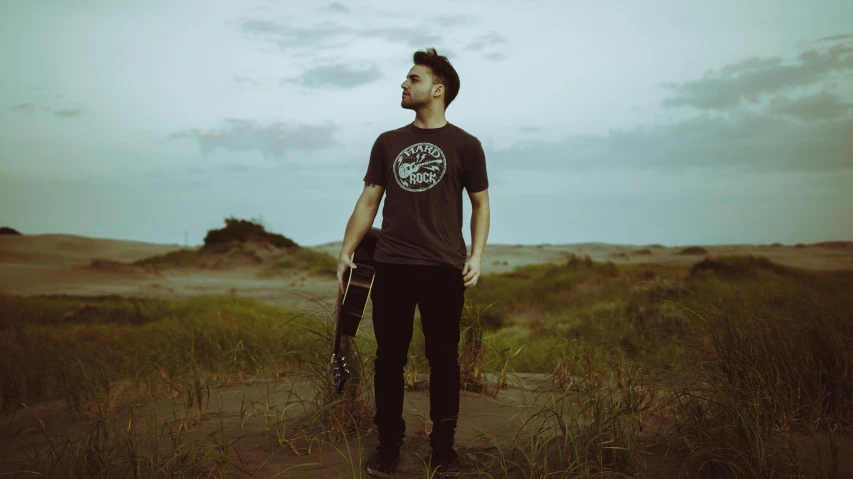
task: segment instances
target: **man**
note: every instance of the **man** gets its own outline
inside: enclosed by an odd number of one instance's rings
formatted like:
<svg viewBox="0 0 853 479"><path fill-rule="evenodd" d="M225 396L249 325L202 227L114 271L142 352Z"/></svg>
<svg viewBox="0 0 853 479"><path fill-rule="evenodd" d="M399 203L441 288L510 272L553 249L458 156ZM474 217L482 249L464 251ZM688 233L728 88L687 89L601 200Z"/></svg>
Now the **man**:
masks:
<svg viewBox="0 0 853 479"><path fill-rule="evenodd" d="M477 284L490 218L487 175L484 151L478 139L445 119L445 111L457 95L460 83L456 71L447 59L431 48L413 55L414 64L402 85L401 107L416 111L415 120L406 126L380 134L372 148L363 191L348 222L337 268L339 285L343 293L343 274L347 267L356 267L349 258L372 224L382 198L386 194L381 231L374 254L376 269L371 295L374 328L377 344L374 376L376 408L374 419L379 435L379 445L366 464L368 473L374 477L389 478L398 461L405 430L402 414L404 388L403 371L412 334L415 306L419 308L425 341L425 353L430 365L431 464L440 477L458 474L457 455L453 448L459 405L460 374L458 360L458 347L465 290ZM467 190L472 206L471 228L472 246L469 259L462 233L462 188Z"/></svg>

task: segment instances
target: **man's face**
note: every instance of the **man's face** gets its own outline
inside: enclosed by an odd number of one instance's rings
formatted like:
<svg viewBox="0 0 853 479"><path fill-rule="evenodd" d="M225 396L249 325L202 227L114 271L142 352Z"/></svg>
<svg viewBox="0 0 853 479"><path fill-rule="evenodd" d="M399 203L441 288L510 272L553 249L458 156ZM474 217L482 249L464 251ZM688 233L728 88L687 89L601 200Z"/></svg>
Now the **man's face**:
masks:
<svg viewBox="0 0 853 479"><path fill-rule="evenodd" d="M432 81L431 73L428 67L420 65L415 65L409 71L406 79L401 85L402 91L401 106L403 108L415 110L430 103L433 99L438 97L433 97L435 86Z"/></svg>

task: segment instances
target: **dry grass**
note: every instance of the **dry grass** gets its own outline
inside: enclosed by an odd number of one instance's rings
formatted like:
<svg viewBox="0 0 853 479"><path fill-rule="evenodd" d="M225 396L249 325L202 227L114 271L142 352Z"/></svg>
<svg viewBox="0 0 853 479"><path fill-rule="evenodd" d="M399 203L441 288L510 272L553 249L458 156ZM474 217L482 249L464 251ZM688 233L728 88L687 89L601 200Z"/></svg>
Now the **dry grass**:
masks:
<svg viewBox="0 0 853 479"><path fill-rule="evenodd" d="M842 477L841 449L853 426L853 296L853 272L820 273L783 267L759 257L710 257L687 268L649 264L620 266L572 256L564 264L523 267L509 274L483 277L479 287L466 296L460 353L464 390L500 397L508 389L520 392L522 412L508 441L487 430L461 449L472 477L744 477ZM142 300L135 298L30 297L0 296L0 344L5 352L0 373L0 408L6 436L14 439L0 462L0 473L27 470L51 477L165 477L284 476L320 466L318 451L334 451L344 466L328 471L333 477L363 477L364 441L371 436L373 337L361 333L352 344L357 373L341 398L331 392L330 367L333 307L318 300L319 311L292 313L235 297L210 297L179 301ZM260 432L234 436L215 409L225 388L241 380L264 385L258 398L242 400L239 424L256 424ZM410 389L424 389L428 368L417 354L421 339L416 333L405 379ZM38 407L52 403L68 412L64 427L44 418L20 430L23 415L41 418ZM527 372L547 373L551 385L531 386L520 379ZM245 441L261 441L251 459L245 455ZM533 311L530 324L516 321L519 313Z"/></svg>

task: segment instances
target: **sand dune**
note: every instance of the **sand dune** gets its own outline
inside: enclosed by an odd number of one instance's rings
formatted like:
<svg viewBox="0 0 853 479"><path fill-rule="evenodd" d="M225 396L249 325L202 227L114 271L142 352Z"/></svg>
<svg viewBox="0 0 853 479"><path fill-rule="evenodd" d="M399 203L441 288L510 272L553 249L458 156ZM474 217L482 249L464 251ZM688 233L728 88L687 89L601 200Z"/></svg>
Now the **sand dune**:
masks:
<svg viewBox="0 0 853 479"><path fill-rule="evenodd" d="M180 245L150 243L56 234L42 235L0 236L0 292L25 295L44 294L100 295L105 294L168 298L230 293L305 312L321 310L323 301L331 305L337 293L334 279L292 270L272 279L259 277L266 265L254 264L213 270L200 267L162 268L158 270L131 266L127 263L183 249ZM611 261L616 264L655 263L689 265L709 256L734 254L763 256L780 264L813 269L853 269L853 242L829 242L800 248L793 245L689 245L673 247L654 245L617 245L602 243L554 245L511 245L491 244L486 247L482 273L506 273L519 266L541 263L565 262L567 254L588 255L595 261ZM230 437L239 437L247 451L264 451L275 445L260 414L244 424L237 420L244 397L262 399L267 383L230 385L214 391L216 402L205 414L206 423L198 426L200 434L224 429ZM466 421L456 434L459 443L473 448L485 429L503 442L516 430L522 402L520 389L512 386L498 398L463 392L460 407ZM421 463L411 453L425 456L428 452L423 418L428 416L428 392L406 392L405 415L411 438L399 472L413 476L420 474ZM21 414L6 420L4 426L24 427L25 423L36 429L36 421L65 421L62 409L46 404L30 409L40 415ZM336 451L330 450L319 454L322 465L313 471L314 477L337 477L329 470L334 466L346 469L347 463ZM337 255L341 246L339 242L313 246L315 250ZM366 315L361 327L366 333L372 332L372 303L368 303ZM377 438L370 436L362 446L365 455L375 446ZM686 246L700 246L706 251L696 254L681 254ZM283 404L284 391L276 391L274 403ZM677 477L678 470L666 471L666 477ZM165 411L180 407L176 403L163 406ZM841 470L851 470L848 462ZM305 459L294 455L293 461Z"/></svg>
<svg viewBox="0 0 853 479"><path fill-rule="evenodd" d="M705 256L728 255L762 255L775 262L791 266L813 269L828 270L853 268L853 242L836 241L802 247L791 245L774 246L768 245L736 244L726 245L696 245L707 250L706 254L693 255L680 253L683 249L695 245L674 246L667 247L658 245L621 245L596 242L568 244L523 245L487 244L481 269L484 274L510 272L516 267L530 264L557 263L564 261L566 254L589 255L592 260L600 262L611 261L617 264L643 263L678 264L688 265L700 260ZM335 255L340 251L341 241L315 246L315 249Z"/></svg>
<svg viewBox="0 0 853 479"><path fill-rule="evenodd" d="M94 258L108 258L116 261L129 262L181 248L176 244L162 244L123 240L108 239L62 234L40 234L38 235L18 235L0 236L0 264L87 264Z"/></svg>
<svg viewBox="0 0 853 479"><path fill-rule="evenodd" d="M323 301L332 301L336 294L334 279L312 275L296 270L271 278L258 277L265 266L248 264L244 266L215 271L199 268L167 268L156 271L110 265L109 261L126 263L183 249L180 245L151 243L60 234L0 236L0 292L25 295L44 294L78 294L83 295L116 294L163 298L232 293L289 308L314 309ZM733 245L704 245L705 254L679 254L687 246L633 245L618 245L602 243L523 245L487 244L481 270L483 274L506 273L522 265L564 262L567 254L588 255L595 261L611 261L617 264L652 263L689 265L707 256L734 254L761 255L781 264L812 269L853 269L853 242L837 241L803 247L737 244ZM340 250L340 241L309 247L336 256ZM90 266L94 259L109 260L96 267Z"/></svg>

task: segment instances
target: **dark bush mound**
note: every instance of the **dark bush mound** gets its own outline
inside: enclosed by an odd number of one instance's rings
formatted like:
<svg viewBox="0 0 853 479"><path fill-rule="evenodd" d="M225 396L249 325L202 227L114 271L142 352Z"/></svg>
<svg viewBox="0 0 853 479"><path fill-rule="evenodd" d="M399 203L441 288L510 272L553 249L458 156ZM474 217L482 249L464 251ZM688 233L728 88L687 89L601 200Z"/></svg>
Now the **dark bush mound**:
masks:
<svg viewBox="0 0 853 479"><path fill-rule="evenodd" d="M684 254L688 255L695 254L707 254L708 252L706 249L698 246L690 246L679 251L679 254Z"/></svg>
<svg viewBox="0 0 853 479"><path fill-rule="evenodd" d="M632 251L631 254L638 255L651 255L654 253L648 248L643 248L643 249Z"/></svg>
<svg viewBox="0 0 853 479"><path fill-rule="evenodd" d="M808 246L802 243L796 243L795 246L795 248L805 248Z"/></svg>
<svg viewBox="0 0 853 479"><path fill-rule="evenodd" d="M0 234L9 235L21 235L23 234L14 229L9 227L3 226L4 227L0 227Z"/></svg>
<svg viewBox="0 0 853 479"><path fill-rule="evenodd" d="M694 276L706 272L710 272L715 274L719 277L730 279L743 278L754 278L763 272L769 272L781 275L791 274L791 270L762 256L748 255L729 255L716 258L707 258L692 265L689 271L689 276Z"/></svg>
<svg viewBox="0 0 853 479"><path fill-rule="evenodd" d="M283 235L267 232L263 226L255 222L230 217L225 220L226 227L219 229L209 230L204 240L204 245L200 250L204 252L226 252L237 243L257 243L270 245L282 249L299 248L296 243Z"/></svg>

